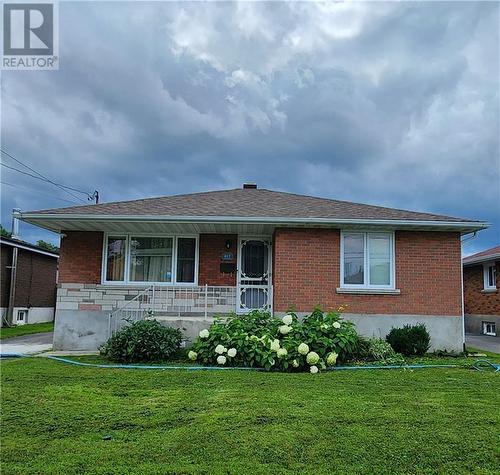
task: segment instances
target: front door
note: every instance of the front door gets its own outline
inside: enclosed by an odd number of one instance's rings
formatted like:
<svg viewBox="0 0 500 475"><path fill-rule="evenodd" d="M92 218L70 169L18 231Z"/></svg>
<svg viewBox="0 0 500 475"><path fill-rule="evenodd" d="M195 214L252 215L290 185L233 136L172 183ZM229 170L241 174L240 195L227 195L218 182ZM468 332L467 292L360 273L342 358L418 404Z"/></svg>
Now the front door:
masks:
<svg viewBox="0 0 500 475"><path fill-rule="evenodd" d="M271 243L270 239L264 238L242 238L239 240L238 271L238 289L237 312L244 313L257 309L272 311L271 255Z"/></svg>

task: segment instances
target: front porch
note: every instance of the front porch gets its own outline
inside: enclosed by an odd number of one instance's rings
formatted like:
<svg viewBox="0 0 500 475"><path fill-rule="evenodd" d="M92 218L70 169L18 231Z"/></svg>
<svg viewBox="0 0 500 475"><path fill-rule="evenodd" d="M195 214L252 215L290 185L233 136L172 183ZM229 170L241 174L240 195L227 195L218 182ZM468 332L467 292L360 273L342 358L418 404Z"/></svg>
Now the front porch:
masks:
<svg viewBox="0 0 500 475"><path fill-rule="evenodd" d="M183 320L208 321L217 315L227 315L231 313L246 313L254 309L272 310L272 285L220 286L173 286L152 284L148 286L131 286L100 284L60 284L57 295L57 311L74 311L98 313L107 317L107 337L129 322L152 317L160 321L169 322Z"/></svg>

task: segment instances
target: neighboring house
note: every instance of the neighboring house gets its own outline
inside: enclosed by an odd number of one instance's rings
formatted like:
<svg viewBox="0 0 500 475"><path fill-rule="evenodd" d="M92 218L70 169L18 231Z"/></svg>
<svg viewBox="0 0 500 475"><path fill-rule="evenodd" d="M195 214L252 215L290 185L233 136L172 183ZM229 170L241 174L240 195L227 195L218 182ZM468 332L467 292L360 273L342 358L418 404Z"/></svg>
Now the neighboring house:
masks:
<svg viewBox="0 0 500 475"><path fill-rule="evenodd" d="M327 310L346 305L345 316L355 322L360 333L384 337L392 327L420 322L425 323L431 334L433 347L461 351L463 342L463 322L461 270L461 236L487 227L486 223L426 213L414 212L258 189L255 185L248 184L238 189L19 213L22 220L62 234L54 344L56 349L97 348L124 317L143 318L145 311L154 310L155 317L185 330L190 339L209 325L212 315L233 312L244 313L257 308L270 309L280 316L290 309L304 315L318 305Z"/></svg>
<svg viewBox="0 0 500 475"><path fill-rule="evenodd" d="M58 254L51 252L32 244L20 240L4 237L0 237L1 257L1 309L2 325L10 318L12 324L28 324L54 321L56 299L56 283L58 259Z"/></svg>
<svg viewBox="0 0 500 475"><path fill-rule="evenodd" d="M500 245L467 257L463 259L463 278L466 332L474 334L483 334L493 336L500 336L500 287L499 283L500 267Z"/></svg>

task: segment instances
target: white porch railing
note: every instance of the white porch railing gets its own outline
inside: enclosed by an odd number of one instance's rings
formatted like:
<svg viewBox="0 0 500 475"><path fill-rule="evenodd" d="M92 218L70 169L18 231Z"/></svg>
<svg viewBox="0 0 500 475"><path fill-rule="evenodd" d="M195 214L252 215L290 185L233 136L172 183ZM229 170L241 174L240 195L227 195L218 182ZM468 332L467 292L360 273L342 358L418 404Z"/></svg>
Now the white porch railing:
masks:
<svg viewBox="0 0 500 475"><path fill-rule="evenodd" d="M192 287L152 285L141 291L131 300L116 308L109 314L108 331L109 337L130 321L143 320L149 316L153 317L170 316L202 316L206 318L210 315L230 313L236 311L237 293L237 287L225 286L200 286Z"/></svg>
<svg viewBox="0 0 500 475"><path fill-rule="evenodd" d="M144 290L139 292L133 299L128 301L123 305L115 308L108 316L108 338L129 322L146 319L144 318L152 312L152 303L154 300L154 286L150 286Z"/></svg>

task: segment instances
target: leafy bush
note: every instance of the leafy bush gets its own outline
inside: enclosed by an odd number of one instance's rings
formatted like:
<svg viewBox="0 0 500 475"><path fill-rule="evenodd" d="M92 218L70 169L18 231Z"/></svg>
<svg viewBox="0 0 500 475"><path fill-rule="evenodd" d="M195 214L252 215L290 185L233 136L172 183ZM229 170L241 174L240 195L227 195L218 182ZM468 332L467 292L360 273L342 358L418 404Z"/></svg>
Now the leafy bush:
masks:
<svg viewBox="0 0 500 475"><path fill-rule="evenodd" d="M150 362L167 360L176 354L179 350L182 339L182 332L178 329L163 326L155 320L143 320L134 322L126 326L114 334L105 344L101 349L101 354L115 361L124 362Z"/></svg>
<svg viewBox="0 0 500 475"><path fill-rule="evenodd" d="M415 325L406 325L401 328L392 328L386 338L386 340L396 352L401 353L406 356L421 355L425 354L430 347L430 336L424 324L419 324Z"/></svg>
<svg viewBox="0 0 500 475"><path fill-rule="evenodd" d="M336 363L337 359L344 360L352 350L358 338L353 323L342 320L338 312L323 313L320 309L316 309L300 322L295 313L290 313L280 319L262 311L254 311L244 316L232 315L224 319L219 318L206 330L202 330L199 337L194 343L188 356L191 360L213 365L260 367L285 371L301 371L308 370L314 373Z"/></svg>
<svg viewBox="0 0 500 475"><path fill-rule="evenodd" d="M367 338L362 336L358 336L354 349L351 355L349 355L349 360L354 361L369 361L376 362L383 365L401 365L405 364L404 357L400 354L395 352L391 345L387 342L379 338Z"/></svg>
<svg viewBox="0 0 500 475"><path fill-rule="evenodd" d="M404 359L401 354L396 352L393 348L388 342L378 338L373 338L368 341L368 348L369 356L375 361L388 365L401 365L405 363Z"/></svg>

